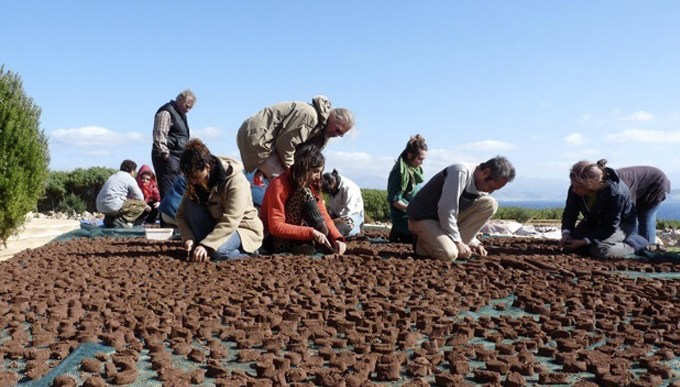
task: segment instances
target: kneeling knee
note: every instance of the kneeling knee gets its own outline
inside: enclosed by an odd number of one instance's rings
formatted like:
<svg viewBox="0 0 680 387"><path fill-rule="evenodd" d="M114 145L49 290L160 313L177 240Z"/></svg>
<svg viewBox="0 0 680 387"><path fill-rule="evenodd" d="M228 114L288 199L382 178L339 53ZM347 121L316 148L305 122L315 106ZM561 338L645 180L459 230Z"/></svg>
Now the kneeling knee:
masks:
<svg viewBox="0 0 680 387"><path fill-rule="evenodd" d="M442 249L434 252L433 257L433 258L444 261L452 261L457 259L458 257L458 251L456 250L446 250Z"/></svg>

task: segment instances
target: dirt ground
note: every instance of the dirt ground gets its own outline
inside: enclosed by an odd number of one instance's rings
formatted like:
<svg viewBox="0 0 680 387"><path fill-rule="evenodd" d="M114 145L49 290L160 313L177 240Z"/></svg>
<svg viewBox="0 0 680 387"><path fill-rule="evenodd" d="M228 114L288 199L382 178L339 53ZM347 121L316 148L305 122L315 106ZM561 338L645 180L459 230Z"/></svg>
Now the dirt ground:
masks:
<svg viewBox="0 0 680 387"><path fill-rule="evenodd" d="M83 238L20 252L0 264L0 361L0 385L38 381L84 343L102 343L114 349L112 354L101 353L78 364L78 374L55 378L53 385L183 385L254 386L283 385L361 386L376 383L410 386L572 384L576 385L639 386L679 385L680 307L678 299L680 264L629 260L599 261L561 252L555 241L515 238L485 238L490 255L457 262L444 262L412 256L410 245L388 243L379 232L350 243L346 256L262 256L217 263L187 263L178 241L151 241L143 239Z"/></svg>
<svg viewBox="0 0 680 387"><path fill-rule="evenodd" d="M33 217L20 229L18 234L9 239L6 247L0 244L0 262L10 258L15 254L23 250L37 248L49 242L55 237L80 227L79 221L70 219L63 219L40 217Z"/></svg>

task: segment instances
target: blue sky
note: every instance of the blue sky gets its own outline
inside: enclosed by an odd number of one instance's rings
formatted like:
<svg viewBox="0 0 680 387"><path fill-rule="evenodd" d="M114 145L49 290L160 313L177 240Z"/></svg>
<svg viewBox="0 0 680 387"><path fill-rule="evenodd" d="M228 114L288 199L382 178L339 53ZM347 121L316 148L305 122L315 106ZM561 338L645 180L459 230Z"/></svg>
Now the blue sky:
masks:
<svg viewBox="0 0 680 387"><path fill-rule="evenodd" d="M647 164L661 167L673 181L680 181L680 22L680 1L361 1L323 2L301 1L61 1L2 1L0 64L21 76L25 90L42 109L41 124L50 139L51 170L96 166L118 167L125 158L150 164L151 134L155 109L189 87L199 98L188 119L194 135L203 139L214 154L238 156L235 135L243 120L263 107L280 101L309 101L316 94L326 94L336 107L347 107L355 112L358 127L343 138L332 140L325 150L328 169L336 168L365 188L384 188L389 170L411 134L421 133L431 148L424 167L428 177L452 162L479 162L499 154L509 157L518 171L517 185L532 181L539 190L543 178L566 182L569 168L575 161L606 158L613 167Z"/></svg>

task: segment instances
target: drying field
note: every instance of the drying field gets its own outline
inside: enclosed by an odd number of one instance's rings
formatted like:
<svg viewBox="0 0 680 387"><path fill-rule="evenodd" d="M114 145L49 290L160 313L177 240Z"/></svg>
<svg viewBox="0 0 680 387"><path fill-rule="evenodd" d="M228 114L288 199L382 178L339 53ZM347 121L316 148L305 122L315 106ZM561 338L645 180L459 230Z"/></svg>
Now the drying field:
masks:
<svg viewBox="0 0 680 387"><path fill-rule="evenodd" d="M598 261L562 253L554 241L508 238L485 239L490 256L452 263L412 257L409 245L385 243L374 236L351 242L347 256L263 256L218 263L186 263L178 242L123 238L77 239L22 252L0 266L0 385L25 384L101 386L106 384L255 386L286 385L356 386L373 384L414 386L496 384L502 385L557 384L632 386L678 385L680 344L679 264L630 261ZM76 360L72 367L53 372L68 360ZM84 357L82 348L101 348Z"/></svg>

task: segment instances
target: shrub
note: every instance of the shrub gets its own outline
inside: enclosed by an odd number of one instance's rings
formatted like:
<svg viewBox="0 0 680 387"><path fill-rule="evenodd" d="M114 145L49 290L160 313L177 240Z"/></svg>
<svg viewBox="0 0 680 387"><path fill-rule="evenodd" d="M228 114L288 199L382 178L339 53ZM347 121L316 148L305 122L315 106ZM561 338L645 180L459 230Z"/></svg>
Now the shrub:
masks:
<svg viewBox="0 0 680 387"><path fill-rule="evenodd" d="M362 195L364 202L365 219L366 223L377 222L385 222L390 220L389 208L389 204L387 201L387 190L371 189L361 189Z"/></svg>
<svg viewBox="0 0 680 387"><path fill-rule="evenodd" d="M520 223L524 223L528 220L532 219L537 215L537 211L529 209L518 207L500 207L496 213L493 218L496 219L514 220Z"/></svg>
<svg viewBox="0 0 680 387"><path fill-rule="evenodd" d="M57 211L62 201L67 194L66 187L66 181L68 177L68 172L56 171L50 171L46 180L45 187L45 194L38 202L38 211L42 212L51 211Z"/></svg>
<svg viewBox="0 0 680 387"><path fill-rule="evenodd" d="M50 172L46 182L45 194L38 203L38 211L61 211L65 208L70 209L74 209L83 207L78 213L85 211L96 212L96 198L101 188L108 178L118 170L110 168L98 167L92 167L87 169L80 168L69 172L55 171ZM71 194L79 198L82 204L75 205L75 202L73 198L68 199L68 203L64 203L67 198Z"/></svg>
<svg viewBox="0 0 680 387"><path fill-rule="evenodd" d="M73 192L69 192L60 203L57 209L59 211L69 215L73 215L80 214L86 211L87 206L84 200L79 196Z"/></svg>
<svg viewBox="0 0 680 387"><path fill-rule="evenodd" d="M671 220L661 219L657 221L657 229L662 229L660 230L667 229L679 229L680 227L680 220Z"/></svg>
<svg viewBox="0 0 680 387"><path fill-rule="evenodd" d="M69 173L65 188L67 192L71 192L76 193L83 200L86 205L86 210L92 212L96 212L96 197L104 184L110 176L117 172L116 169L101 167L92 167L88 169L79 168Z"/></svg>
<svg viewBox="0 0 680 387"><path fill-rule="evenodd" d="M498 211L494 216L493 219L515 220L520 223L524 223L528 221L536 219L555 220L561 219L563 210L562 208L542 209L533 209L518 207L514 207L500 207Z"/></svg>
<svg viewBox="0 0 680 387"><path fill-rule="evenodd" d="M35 209L38 200L43 194L48 170L49 158L48 142L44 131L39 128L40 108L34 104L31 98L25 95L21 81L19 76L11 72L5 72L4 66L0 66L0 199L0 242L4 245L9 237L24 223L26 214L30 211Z"/></svg>

